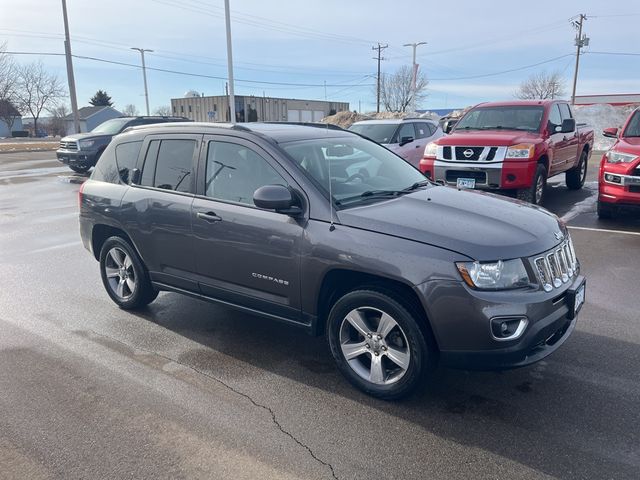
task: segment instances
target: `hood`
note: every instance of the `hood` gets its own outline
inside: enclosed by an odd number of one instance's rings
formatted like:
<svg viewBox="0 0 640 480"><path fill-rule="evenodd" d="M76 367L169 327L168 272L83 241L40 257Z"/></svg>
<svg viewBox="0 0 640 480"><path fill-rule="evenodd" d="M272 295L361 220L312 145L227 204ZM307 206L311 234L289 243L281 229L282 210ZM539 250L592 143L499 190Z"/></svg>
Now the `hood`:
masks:
<svg viewBox="0 0 640 480"><path fill-rule="evenodd" d="M640 137L620 137L617 142L614 146L617 151L625 152L633 154L640 155Z"/></svg>
<svg viewBox="0 0 640 480"><path fill-rule="evenodd" d="M532 256L552 248L561 242L556 235L561 232L563 236L567 233L556 216L541 208L522 202L479 191L459 190L451 187L433 186L408 195L339 211L338 216L341 224L382 233L444 248L463 254L475 260L488 261Z"/></svg>
<svg viewBox="0 0 640 480"><path fill-rule="evenodd" d="M478 131L455 132L435 140L437 144L443 146L475 146L479 145L486 146L509 146L521 143L535 143L540 140L540 134L537 132L530 132L499 130L484 130Z"/></svg>
<svg viewBox="0 0 640 480"><path fill-rule="evenodd" d="M76 141L90 139L102 138L109 139L113 137L112 135L97 134L95 133L87 132L85 133L80 133L68 135L60 139L63 141Z"/></svg>

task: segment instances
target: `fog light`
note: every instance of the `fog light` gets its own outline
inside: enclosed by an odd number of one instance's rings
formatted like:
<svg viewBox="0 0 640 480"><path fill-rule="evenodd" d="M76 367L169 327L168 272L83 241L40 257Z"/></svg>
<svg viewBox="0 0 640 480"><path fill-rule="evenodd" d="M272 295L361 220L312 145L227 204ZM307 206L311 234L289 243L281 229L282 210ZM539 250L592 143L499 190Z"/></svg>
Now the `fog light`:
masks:
<svg viewBox="0 0 640 480"><path fill-rule="evenodd" d="M622 179L621 178L620 176L607 173L604 176L605 180L609 182L620 184Z"/></svg>
<svg viewBox="0 0 640 480"><path fill-rule="evenodd" d="M526 328L528 321L526 317L499 317L491 319L490 324L492 337L496 340L503 341L516 339L520 337Z"/></svg>

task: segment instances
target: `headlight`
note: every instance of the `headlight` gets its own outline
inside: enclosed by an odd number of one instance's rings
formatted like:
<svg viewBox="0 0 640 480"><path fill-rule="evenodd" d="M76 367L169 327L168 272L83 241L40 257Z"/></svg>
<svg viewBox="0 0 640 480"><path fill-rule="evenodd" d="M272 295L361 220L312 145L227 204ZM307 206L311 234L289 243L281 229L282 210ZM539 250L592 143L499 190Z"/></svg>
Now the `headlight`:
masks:
<svg viewBox="0 0 640 480"><path fill-rule="evenodd" d="M95 142L95 140L82 140L80 141L79 142L79 148L81 149L85 149L89 148L93 146Z"/></svg>
<svg viewBox="0 0 640 480"><path fill-rule="evenodd" d="M636 155L609 150L605 155L608 163L629 163L639 158Z"/></svg>
<svg viewBox="0 0 640 480"><path fill-rule="evenodd" d="M427 157L436 157L438 145L434 142L431 142L426 146L424 156Z"/></svg>
<svg viewBox="0 0 640 480"><path fill-rule="evenodd" d="M488 263L472 262L457 262L456 265L464 281L472 288L496 290L517 288L529 285L530 281L527 272L521 259L512 259L514 260L500 261Z"/></svg>
<svg viewBox="0 0 640 480"><path fill-rule="evenodd" d="M505 158L510 159L527 159L533 157L535 148L533 144L518 144L516 145L510 146L507 150Z"/></svg>

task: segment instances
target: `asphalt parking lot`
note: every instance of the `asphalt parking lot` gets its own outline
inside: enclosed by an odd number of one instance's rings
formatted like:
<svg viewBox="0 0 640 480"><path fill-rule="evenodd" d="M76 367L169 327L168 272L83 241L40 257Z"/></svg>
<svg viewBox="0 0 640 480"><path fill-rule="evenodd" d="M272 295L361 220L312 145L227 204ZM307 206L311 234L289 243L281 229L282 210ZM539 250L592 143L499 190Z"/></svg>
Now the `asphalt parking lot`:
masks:
<svg viewBox="0 0 640 480"><path fill-rule="evenodd" d="M81 246L77 226L77 191L83 178L58 165L52 152L0 154L0 478L247 478L309 479L540 478L611 479L638 478L640 463L640 320L638 305L640 258L640 217L629 215L605 223L595 217L596 155L591 160L586 189L569 193L560 178L551 179L545 206L567 221L588 282L587 299L572 337L556 353L531 367L505 372L473 372L437 369L421 392L404 401L392 403L375 400L353 389L338 373L323 338L312 338L277 323L166 292L144 312L128 313L117 309L102 288L97 263Z"/></svg>

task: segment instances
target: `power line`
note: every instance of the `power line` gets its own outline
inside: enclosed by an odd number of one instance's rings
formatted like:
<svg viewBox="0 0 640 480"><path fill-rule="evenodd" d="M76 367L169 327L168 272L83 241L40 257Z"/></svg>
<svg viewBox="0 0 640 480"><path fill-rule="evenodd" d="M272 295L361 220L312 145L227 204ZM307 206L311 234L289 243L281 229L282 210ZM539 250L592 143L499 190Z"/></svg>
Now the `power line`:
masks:
<svg viewBox="0 0 640 480"><path fill-rule="evenodd" d="M317 84L296 83L286 82L261 81L244 79L236 79L237 82L265 85L308 87L325 87L325 83ZM191 72L186 72L147 66L146 69L165 73L187 76L220 80L226 80L226 77L195 73ZM72 57L74 58L99 62L140 69L143 68L139 65L124 62L104 59L97 57L73 54ZM44 52L28 52L8 51L7 54L16 55L32 55L55 56L63 56L66 55L62 53ZM338 83L336 84L326 84L326 87L334 88L341 87L345 87L346 83Z"/></svg>
<svg viewBox="0 0 640 480"><path fill-rule="evenodd" d="M504 74L524 70L555 61L572 56L574 54L566 54L560 56L532 64L506 70L491 73L468 76L461 77L439 78L430 78L429 81L447 81L462 80L482 78L494 76L498 76Z"/></svg>

